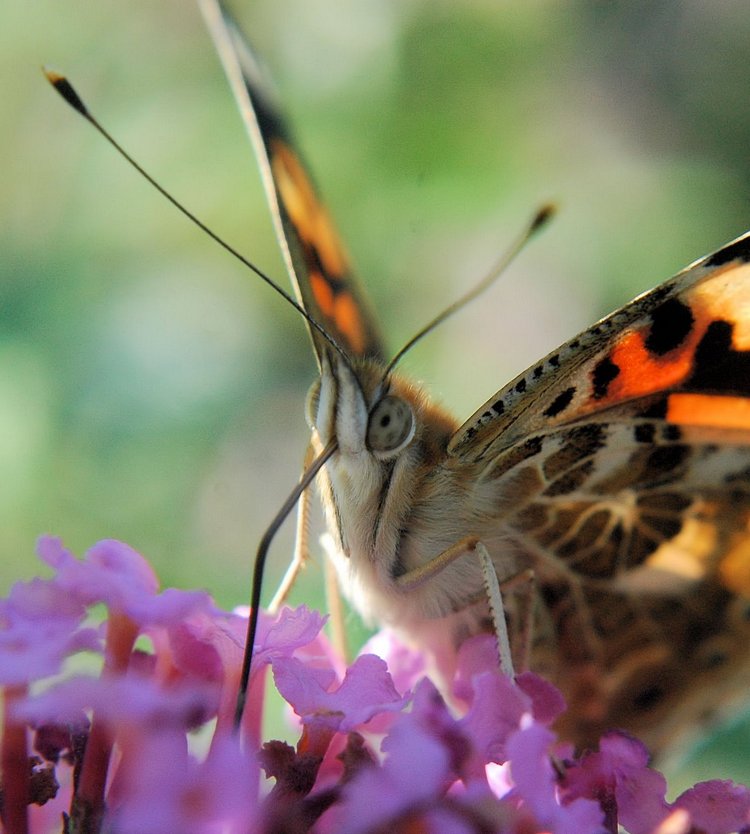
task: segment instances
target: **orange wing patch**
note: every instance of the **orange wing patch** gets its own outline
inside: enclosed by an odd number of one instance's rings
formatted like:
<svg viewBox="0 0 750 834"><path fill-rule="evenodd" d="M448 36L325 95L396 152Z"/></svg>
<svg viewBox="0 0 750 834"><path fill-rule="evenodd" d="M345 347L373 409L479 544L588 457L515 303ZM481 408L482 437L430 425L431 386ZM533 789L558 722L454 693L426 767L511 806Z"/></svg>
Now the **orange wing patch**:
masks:
<svg viewBox="0 0 750 834"><path fill-rule="evenodd" d="M348 270L348 262L327 212L321 204L298 158L287 144L276 137L270 143L271 165L274 178L285 209L301 240L315 251L323 268L328 275L342 278Z"/></svg>
<svg viewBox="0 0 750 834"><path fill-rule="evenodd" d="M668 397L666 418L668 422L681 425L702 426L713 428L750 430L750 400L743 397L723 396L684 393L686 394L673 394Z"/></svg>
<svg viewBox="0 0 750 834"><path fill-rule="evenodd" d="M648 323L622 336L609 353L595 364L590 374L592 398L579 406L581 413L590 413L609 406L663 392L667 395L667 418L670 422L739 429L750 429L750 265L719 267L682 295L669 298L650 312Z"/></svg>
<svg viewBox="0 0 750 834"><path fill-rule="evenodd" d="M283 207L299 239L309 276L309 290L327 325L344 338L348 347L356 354L363 354L368 346L368 334L357 303L350 292L347 281L349 263L329 216L319 199L297 156L283 140L274 137L269 144L270 161L273 175Z"/></svg>
<svg viewBox="0 0 750 834"><path fill-rule="evenodd" d="M606 389L606 396L597 399L593 406L597 409L609 404L648 395L674 386L686 377L692 365L692 352L699 340L700 334L695 330L689 339L669 358L654 356L646 346L647 333L640 331L629 334L614 348L609 357L612 367L620 370ZM598 367L602 374L604 366L600 363Z"/></svg>
<svg viewBox="0 0 750 834"><path fill-rule="evenodd" d="M348 343L357 355L365 352L366 344L365 333L358 307L350 293L341 292L334 296L334 305L333 318L339 331L345 336Z"/></svg>

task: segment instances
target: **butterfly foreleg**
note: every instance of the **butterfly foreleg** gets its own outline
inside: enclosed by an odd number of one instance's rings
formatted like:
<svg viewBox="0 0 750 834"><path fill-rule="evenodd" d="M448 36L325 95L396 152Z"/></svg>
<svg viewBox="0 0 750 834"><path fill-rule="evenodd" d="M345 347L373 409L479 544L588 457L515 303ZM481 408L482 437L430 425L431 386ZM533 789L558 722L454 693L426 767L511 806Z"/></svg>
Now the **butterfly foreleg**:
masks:
<svg viewBox="0 0 750 834"><path fill-rule="evenodd" d="M486 547L478 537L469 536L456 543L425 563L398 577L395 584L403 591L412 590L437 575L458 558L476 555L481 562L484 590L467 601L466 607L485 600L490 608L502 671L512 677L514 673L509 635L502 593L509 591L518 592L523 601L522 632L516 654L523 669L528 668L531 647L534 613L533 608L535 577L533 569L526 569L500 582L497 577L496 568Z"/></svg>
<svg viewBox="0 0 750 834"><path fill-rule="evenodd" d="M294 554L286 572L267 609L270 614L275 614L285 602L298 576L309 560L309 536L311 501L311 492L308 487L302 494L298 503ZM315 455L315 450L312 444L308 444L303 462L303 473L311 463Z"/></svg>
<svg viewBox="0 0 750 834"><path fill-rule="evenodd" d="M339 657L346 658L348 663L350 658L345 626L345 611L339 581L334 563L331 558L326 558L324 566L326 600L329 614L329 622L332 644Z"/></svg>
<svg viewBox="0 0 750 834"><path fill-rule="evenodd" d="M449 565L462 556L469 556L476 552L477 546L480 542L477 536L468 536L440 553L426 562L402 574L395 579L395 584L400 591L409 591L418 587L441 572Z"/></svg>

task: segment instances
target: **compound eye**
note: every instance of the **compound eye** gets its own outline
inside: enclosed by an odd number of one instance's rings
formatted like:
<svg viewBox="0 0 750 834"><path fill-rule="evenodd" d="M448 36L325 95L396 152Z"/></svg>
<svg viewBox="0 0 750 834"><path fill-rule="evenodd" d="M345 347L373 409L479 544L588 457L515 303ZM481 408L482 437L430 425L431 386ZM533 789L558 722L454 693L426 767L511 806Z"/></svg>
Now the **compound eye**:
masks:
<svg viewBox="0 0 750 834"><path fill-rule="evenodd" d="M389 456L403 449L412 439L415 431L415 423L413 411L407 402L398 397L389 395L385 397L376 404L369 416L367 435L367 446L378 456Z"/></svg>

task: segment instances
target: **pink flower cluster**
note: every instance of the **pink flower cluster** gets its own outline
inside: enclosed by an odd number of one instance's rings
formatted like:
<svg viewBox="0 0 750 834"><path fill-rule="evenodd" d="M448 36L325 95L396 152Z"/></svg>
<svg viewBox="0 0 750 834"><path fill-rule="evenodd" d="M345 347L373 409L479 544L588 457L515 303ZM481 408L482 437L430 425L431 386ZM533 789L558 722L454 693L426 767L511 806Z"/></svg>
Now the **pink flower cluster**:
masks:
<svg viewBox="0 0 750 834"><path fill-rule="evenodd" d="M159 593L157 580L144 558L116 540L99 542L79 561L55 539L43 538L39 554L55 576L17 584L0 604L0 678L5 696L2 749L2 820L7 834L98 834L218 834L430 832L465 834L476 832L595 834L624 830L633 834L723 834L750 829L750 790L729 782L703 782L667 803L665 779L648 765L648 753L637 740L617 732L603 737L598 750L576 758L570 748L558 743L550 727L565 705L554 687L529 672L510 680L497 670L495 649L489 636L468 640L461 652L454 694L469 707L457 717L423 671L422 658L382 632L347 669L321 633L324 617L306 608L284 609L276 619L261 617L247 707L240 734L233 731L232 720L245 628L245 618L218 610L206 594L171 589ZM293 710L298 742L261 741L265 678L270 666L277 690ZM72 656L90 657L88 674L70 669ZM107 609L103 624L92 626L91 606Z"/></svg>

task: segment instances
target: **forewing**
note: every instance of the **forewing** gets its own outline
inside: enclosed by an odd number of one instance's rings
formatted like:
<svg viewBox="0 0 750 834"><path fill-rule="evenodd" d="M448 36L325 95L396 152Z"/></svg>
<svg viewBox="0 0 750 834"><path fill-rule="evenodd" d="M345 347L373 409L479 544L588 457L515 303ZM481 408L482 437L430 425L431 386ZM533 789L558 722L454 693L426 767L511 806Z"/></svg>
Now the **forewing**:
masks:
<svg viewBox="0 0 750 834"><path fill-rule="evenodd" d="M750 235L745 235L713 254L697 262L672 279L637 298L559 348L502 389L457 430L449 445L449 453L467 462L487 461L530 435L607 411L617 410L621 417L662 419L677 425L705 425L750 431Z"/></svg>
<svg viewBox="0 0 750 834"><path fill-rule="evenodd" d="M262 170L263 180L283 254L299 299L305 308L350 355L384 359L384 353L377 327L362 289L353 276L348 258L307 170L294 146L289 129L274 102L274 97L249 44L223 5L215 0L201 0L202 9L231 85ZM324 341L316 331L310 330L318 361L324 353Z"/></svg>

